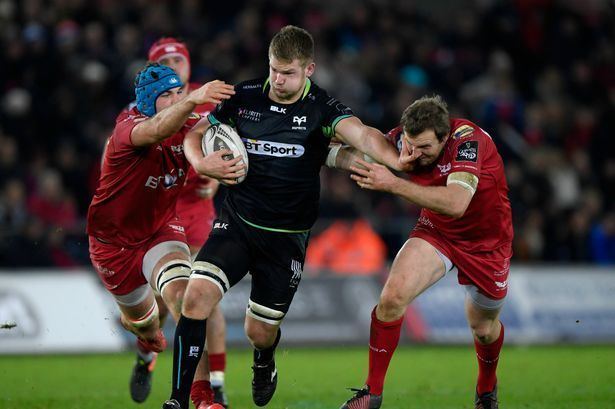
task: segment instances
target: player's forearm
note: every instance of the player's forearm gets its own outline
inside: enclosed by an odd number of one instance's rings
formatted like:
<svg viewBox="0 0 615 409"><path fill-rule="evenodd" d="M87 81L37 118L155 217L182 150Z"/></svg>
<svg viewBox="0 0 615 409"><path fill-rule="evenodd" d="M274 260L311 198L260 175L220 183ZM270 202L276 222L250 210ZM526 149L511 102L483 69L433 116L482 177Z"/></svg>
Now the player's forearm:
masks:
<svg viewBox="0 0 615 409"><path fill-rule="evenodd" d="M455 196L455 192L450 189L446 186L422 186L404 179L398 178L398 183L394 184L392 188L391 193L401 197L419 206L454 218L458 218L462 216L465 210Z"/></svg>
<svg viewBox="0 0 615 409"><path fill-rule="evenodd" d="M390 143L389 143L381 132L375 128L370 127L366 127L365 132L365 136L361 139L362 145L356 147L377 162L387 166L388 167L395 170L400 170L399 165L399 151Z"/></svg>
<svg viewBox="0 0 615 409"><path fill-rule="evenodd" d="M204 157L201 146L201 141L202 133L194 132L195 131L188 133L184 139L184 153L188 161L194 168L198 173L198 164L200 159Z"/></svg>
<svg viewBox="0 0 615 409"><path fill-rule="evenodd" d="M343 170L349 171L351 166L360 166L357 162L358 159L366 160L365 156L362 152L355 148L347 145L341 145L336 148L338 149L335 154L334 162L334 166L330 166L329 160L328 158L327 164L328 166Z"/></svg>
<svg viewBox="0 0 615 409"><path fill-rule="evenodd" d="M180 130L196 106L190 99L184 98L183 100L159 112L151 119L152 135L157 141L161 141L171 136Z"/></svg>

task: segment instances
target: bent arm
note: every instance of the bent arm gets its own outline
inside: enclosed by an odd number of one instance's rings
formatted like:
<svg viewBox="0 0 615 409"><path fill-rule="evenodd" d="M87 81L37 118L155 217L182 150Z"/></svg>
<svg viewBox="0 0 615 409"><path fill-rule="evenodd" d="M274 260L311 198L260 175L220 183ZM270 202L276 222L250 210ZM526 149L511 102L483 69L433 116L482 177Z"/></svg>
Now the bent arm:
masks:
<svg viewBox="0 0 615 409"><path fill-rule="evenodd" d="M133 129L131 135L131 141L136 146L145 146L158 143L178 132L184 124L192 112L196 105L188 98L184 99L169 107L160 111L156 115L137 124Z"/></svg>
<svg viewBox="0 0 615 409"><path fill-rule="evenodd" d="M198 122L191 131L187 133L184 139L184 153L188 161L195 169L199 174L199 166L201 161L204 156L201 145L202 138L205 132L211 125L206 116Z"/></svg>
<svg viewBox="0 0 615 409"><path fill-rule="evenodd" d="M397 178L397 183L393 184L391 192L417 205L431 210L457 219L464 215L470 203L474 193L466 187L456 183L450 183L446 186L422 186L407 180Z"/></svg>

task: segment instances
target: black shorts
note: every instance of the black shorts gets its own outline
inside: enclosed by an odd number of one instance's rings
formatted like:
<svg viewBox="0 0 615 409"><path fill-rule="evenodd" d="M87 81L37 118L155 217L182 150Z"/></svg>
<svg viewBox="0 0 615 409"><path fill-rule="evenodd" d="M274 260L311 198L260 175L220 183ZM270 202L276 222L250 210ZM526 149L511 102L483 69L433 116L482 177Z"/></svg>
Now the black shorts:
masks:
<svg viewBox="0 0 615 409"><path fill-rule="evenodd" d="M252 276L251 292L247 314L255 318L273 325L279 324L288 310L301 279L309 236L309 232L291 233L271 231L249 225L224 204L215 222L208 239L196 258L191 277L207 279L215 283L224 294L249 272Z"/></svg>

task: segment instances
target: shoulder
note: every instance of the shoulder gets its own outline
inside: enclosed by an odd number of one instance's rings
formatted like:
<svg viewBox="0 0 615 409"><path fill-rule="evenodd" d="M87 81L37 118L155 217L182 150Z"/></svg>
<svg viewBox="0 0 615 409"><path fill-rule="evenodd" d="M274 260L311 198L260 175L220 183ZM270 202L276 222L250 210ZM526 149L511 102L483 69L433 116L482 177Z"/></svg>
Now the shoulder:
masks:
<svg viewBox="0 0 615 409"><path fill-rule="evenodd" d="M400 125L396 127L387 132L384 136L387 141L396 147L400 152L402 148L402 144L403 130L401 125Z"/></svg>
<svg viewBox="0 0 615 409"><path fill-rule="evenodd" d="M310 81L309 88L304 98L308 103L312 103L318 106L321 110L332 113L335 116L354 116L352 109L333 96L329 95L327 91L320 87L312 81Z"/></svg>
<svg viewBox="0 0 615 409"><path fill-rule="evenodd" d="M239 83L235 86L235 90L237 94L244 94L261 95L264 93L265 89L268 85L267 77L263 78L259 78L245 81Z"/></svg>
<svg viewBox="0 0 615 409"><path fill-rule="evenodd" d="M454 142L470 139L482 141L487 140L491 140L490 135L477 125L469 120L461 118L450 118L450 129L451 127L450 138L451 142L456 143Z"/></svg>
<svg viewBox="0 0 615 409"><path fill-rule="evenodd" d="M148 119L148 117L139 112L135 106L130 109L125 109L119 113L116 119L116 127L130 123L137 123Z"/></svg>

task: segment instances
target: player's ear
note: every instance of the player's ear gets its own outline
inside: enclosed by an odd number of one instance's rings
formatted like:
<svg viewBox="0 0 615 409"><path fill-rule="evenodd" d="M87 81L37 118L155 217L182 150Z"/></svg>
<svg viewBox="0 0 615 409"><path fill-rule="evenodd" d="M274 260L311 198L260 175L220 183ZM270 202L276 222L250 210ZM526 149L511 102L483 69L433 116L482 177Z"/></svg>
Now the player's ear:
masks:
<svg viewBox="0 0 615 409"><path fill-rule="evenodd" d="M315 62L311 61L313 62L308 63L306 67L305 68L305 73L306 77L310 77L314 72L315 68Z"/></svg>

